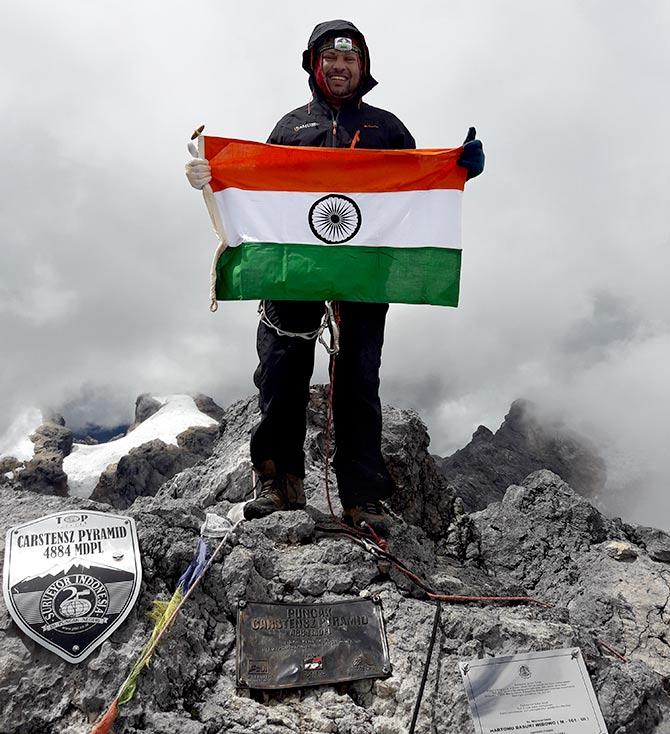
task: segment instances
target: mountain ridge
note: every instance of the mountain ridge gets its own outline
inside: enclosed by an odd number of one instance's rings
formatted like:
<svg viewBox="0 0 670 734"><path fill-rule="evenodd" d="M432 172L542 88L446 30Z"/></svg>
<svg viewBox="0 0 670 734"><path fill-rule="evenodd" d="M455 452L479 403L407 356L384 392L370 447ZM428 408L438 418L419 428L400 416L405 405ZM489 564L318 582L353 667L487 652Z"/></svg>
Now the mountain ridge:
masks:
<svg viewBox="0 0 670 734"><path fill-rule="evenodd" d="M195 734L221 732L406 734L418 692L435 613L435 603L398 568L342 535L329 532L323 454L327 399L325 387L311 390L306 444L306 511L281 512L239 526L183 610L149 667L143 671L134 699L122 707L114 730L119 734L144 731ZM442 594L483 597L532 596L553 606L475 602L443 604L416 732L475 732L457 664L469 659L579 646L611 734L668 734L670 730L670 650L666 637L670 591L670 536L661 530L634 526L606 516L553 472L540 468L506 488L501 499L476 512L468 512L430 454L427 430L416 412L384 406L383 450L398 490L389 505L395 519L387 548L430 588ZM192 558L206 513L224 516L252 493L247 437L259 414L255 399L242 399L225 409L211 453L163 483L153 496L138 496L124 513L136 520L143 562L143 582L137 605L111 638L78 667L70 666L23 636L0 605L0 641L6 654L0 664L0 729L4 731L77 734L90 731L90 721L106 709L151 631L145 615L155 598L168 598ZM371 596L380 597L386 624L393 673L385 679L260 694L236 687L236 618L239 600L315 603ZM0 485L0 501L9 510L0 520L2 529L60 509L113 510L110 505L85 499L34 494L7 482ZM338 511L336 485L329 487Z"/></svg>

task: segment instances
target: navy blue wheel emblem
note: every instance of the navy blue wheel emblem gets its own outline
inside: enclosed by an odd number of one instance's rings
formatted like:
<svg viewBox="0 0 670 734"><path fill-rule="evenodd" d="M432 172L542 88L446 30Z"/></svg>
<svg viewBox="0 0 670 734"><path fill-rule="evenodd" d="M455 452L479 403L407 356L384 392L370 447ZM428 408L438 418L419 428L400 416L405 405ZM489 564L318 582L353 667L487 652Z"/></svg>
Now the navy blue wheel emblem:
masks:
<svg viewBox="0 0 670 734"><path fill-rule="evenodd" d="M350 241L358 232L361 225L361 213L357 204L351 198L338 194L330 194L316 201L310 208L308 219L311 230L318 239L329 244L335 244Z"/></svg>

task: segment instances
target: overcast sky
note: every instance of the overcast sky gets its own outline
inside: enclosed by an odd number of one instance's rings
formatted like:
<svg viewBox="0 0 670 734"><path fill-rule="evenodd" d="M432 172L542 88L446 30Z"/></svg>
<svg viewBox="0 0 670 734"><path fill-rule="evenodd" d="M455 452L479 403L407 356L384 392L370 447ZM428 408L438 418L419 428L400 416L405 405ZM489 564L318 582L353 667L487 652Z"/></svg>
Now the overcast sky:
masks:
<svg viewBox="0 0 670 734"><path fill-rule="evenodd" d="M419 148L460 146L470 124L476 126L487 155L486 173L467 185L464 200L462 297L458 309L395 305L390 310L382 372L383 400L418 410L430 428L433 451L444 455L465 444L480 422L495 430L515 397L532 398L599 442L609 461L612 492L631 493L630 519L669 528L670 305L667 286L670 240L670 103L668 96L670 5L665 1L549 0L298 3L236 2L35 2L7 3L0 28L1 261L0 274L0 431L27 405L49 405L64 411L70 423L129 421L137 393L203 391L224 405L253 391L255 303L225 303L215 315L208 312L208 273L215 242L201 196L189 187L183 173L188 135L201 122L210 134L264 141L279 117L308 100L307 76L300 67L300 55L315 23L337 16L351 20L366 34L378 86L365 100L395 112L413 132ZM325 358L320 354L314 381L326 381Z"/></svg>

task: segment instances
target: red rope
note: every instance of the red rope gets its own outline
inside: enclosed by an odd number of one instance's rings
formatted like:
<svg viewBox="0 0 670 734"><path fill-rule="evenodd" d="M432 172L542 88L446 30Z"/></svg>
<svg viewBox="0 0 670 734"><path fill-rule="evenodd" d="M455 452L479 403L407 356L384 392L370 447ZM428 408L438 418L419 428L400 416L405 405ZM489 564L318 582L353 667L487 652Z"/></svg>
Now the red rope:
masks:
<svg viewBox="0 0 670 734"><path fill-rule="evenodd" d="M621 661L627 663L628 661L626 657L619 652L614 648L600 639L596 639L597 643L602 647L608 652Z"/></svg>
<svg viewBox="0 0 670 734"><path fill-rule="evenodd" d="M329 370L329 382L328 395L327 418L324 437L325 483L327 502L331 516L335 522L343 525L336 516L332 504L330 490L329 473L331 441L331 436L333 420L333 390L335 374L335 354L330 357ZM335 304L333 304L334 313L337 323L339 314L335 309Z"/></svg>
<svg viewBox="0 0 670 734"><path fill-rule="evenodd" d="M335 514L332 503L330 487L330 477L329 472L330 466L333 420L333 409L336 369L336 354L330 358L327 419L324 435L324 451L325 469L324 476L327 502L332 521L354 540L365 540L374 544L379 552L407 577L424 590L429 598L440 601L461 602L517 602L534 603L548 608L553 605L531 597L498 597L447 595L437 593L430 589L427 584L405 566L403 562L391 555L387 550L387 541L380 537L371 526L366 524L367 532L363 532L344 523ZM337 327L340 328L341 323L338 303L333 301L333 314Z"/></svg>

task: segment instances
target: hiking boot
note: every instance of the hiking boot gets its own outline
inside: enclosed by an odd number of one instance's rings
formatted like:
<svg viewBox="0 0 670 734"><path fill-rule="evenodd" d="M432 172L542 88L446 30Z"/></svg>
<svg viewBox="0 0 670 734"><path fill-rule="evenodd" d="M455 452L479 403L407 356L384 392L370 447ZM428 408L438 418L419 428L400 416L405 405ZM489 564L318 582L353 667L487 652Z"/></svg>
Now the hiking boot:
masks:
<svg viewBox="0 0 670 734"><path fill-rule="evenodd" d="M356 528L365 528L364 524L371 527L378 535L388 535L390 528L390 519L379 500L367 500L358 505L348 508L344 508L342 518L345 523Z"/></svg>
<svg viewBox="0 0 670 734"><path fill-rule="evenodd" d="M244 507L244 517L248 520L264 517L280 510L291 510L305 508L306 502L302 479L292 474L278 475L273 461L265 461L258 470L261 486L261 490L256 499L246 503Z"/></svg>

